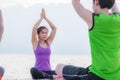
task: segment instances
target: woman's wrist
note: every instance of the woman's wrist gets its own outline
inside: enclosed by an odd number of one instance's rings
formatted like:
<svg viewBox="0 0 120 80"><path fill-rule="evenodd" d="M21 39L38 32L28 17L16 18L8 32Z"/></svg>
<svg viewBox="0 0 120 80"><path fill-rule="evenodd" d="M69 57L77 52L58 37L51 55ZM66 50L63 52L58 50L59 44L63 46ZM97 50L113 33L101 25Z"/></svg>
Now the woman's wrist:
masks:
<svg viewBox="0 0 120 80"><path fill-rule="evenodd" d="M33 29L37 30L37 27L33 27Z"/></svg>
<svg viewBox="0 0 120 80"><path fill-rule="evenodd" d="M45 17L41 17L40 20L42 21L44 18Z"/></svg>
<svg viewBox="0 0 120 80"><path fill-rule="evenodd" d="M47 20L47 17L45 15L44 19Z"/></svg>

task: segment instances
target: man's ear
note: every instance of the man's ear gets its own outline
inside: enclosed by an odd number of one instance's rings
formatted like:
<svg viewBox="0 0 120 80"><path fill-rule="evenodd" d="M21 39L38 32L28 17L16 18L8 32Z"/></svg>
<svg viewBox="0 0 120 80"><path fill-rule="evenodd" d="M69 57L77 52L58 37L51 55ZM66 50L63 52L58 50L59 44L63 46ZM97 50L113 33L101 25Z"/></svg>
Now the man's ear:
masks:
<svg viewBox="0 0 120 80"><path fill-rule="evenodd" d="M99 5L99 1L97 0L95 0L95 4L96 6Z"/></svg>

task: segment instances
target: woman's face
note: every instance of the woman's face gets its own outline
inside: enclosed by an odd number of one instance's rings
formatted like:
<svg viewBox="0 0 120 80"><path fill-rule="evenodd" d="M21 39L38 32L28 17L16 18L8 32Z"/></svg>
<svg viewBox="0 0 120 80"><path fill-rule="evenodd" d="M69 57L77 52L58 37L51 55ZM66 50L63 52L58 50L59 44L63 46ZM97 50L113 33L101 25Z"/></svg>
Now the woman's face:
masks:
<svg viewBox="0 0 120 80"><path fill-rule="evenodd" d="M39 38L40 39L46 41L48 37L48 30L46 29L42 29L38 36Z"/></svg>

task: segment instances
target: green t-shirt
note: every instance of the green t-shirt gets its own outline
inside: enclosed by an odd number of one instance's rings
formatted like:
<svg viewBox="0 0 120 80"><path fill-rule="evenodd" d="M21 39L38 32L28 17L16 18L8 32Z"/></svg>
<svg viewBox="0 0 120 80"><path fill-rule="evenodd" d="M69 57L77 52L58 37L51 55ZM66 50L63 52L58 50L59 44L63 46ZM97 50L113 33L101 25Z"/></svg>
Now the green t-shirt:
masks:
<svg viewBox="0 0 120 80"><path fill-rule="evenodd" d="M90 72L92 72L98 76L106 80L120 80L120 15L118 14L110 14L109 16L105 14L101 13L102 14L96 14L98 15L93 14L93 26L91 30L89 32L90 43L91 49L92 60L92 64L90 68L89 67Z"/></svg>

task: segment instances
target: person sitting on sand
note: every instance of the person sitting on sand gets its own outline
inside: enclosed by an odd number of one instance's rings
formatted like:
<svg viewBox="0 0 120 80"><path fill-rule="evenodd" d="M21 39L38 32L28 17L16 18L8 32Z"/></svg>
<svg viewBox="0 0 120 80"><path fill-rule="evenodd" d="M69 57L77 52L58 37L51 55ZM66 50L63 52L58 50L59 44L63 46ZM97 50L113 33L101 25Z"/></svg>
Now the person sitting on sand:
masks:
<svg viewBox="0 0 120 80"><path fill-rule="evenodd" d="M2 15L2 11L0 9L0 42L1 42L3 31L4 30L3 23Z"/></svg>
<svg viewBox="0 0 120 80"><path fill-rule="evenodd" d="M0 9L0 42L1 42L3 31L3 24L2 13ZM0 67L0 80L1 80L4 74L4 68L2 67Z"/></svg>
<svg viewBox="0 0 120 80"><path fill-rule="evenodd" d="M88 25L89 31L89 35L91 50L92 61L92 65L87 68L79 67L71 66L73 65L58 64L56 68L56 73L61 76L65 78L67 80L120 80L120 11L119 11L115 2L115 0L93 0L93 8L94 12L91 11L85 8L80 2L80 0L72 0L72 3L74 8L77 13ZM108 10L112 8L112 12L111 12Z"/></svg>
<svg viewBox="0 0 120 80"><path fill-rule="evenodd" d="M53 71L51 70L50 59L51 51L50 47L54 39L56 32L56 27L46 16L45 11L46 10L42 9L41 16L34 26L32 32L32 44L36 60L35 67L31 68L31 70L30 71L33 79L43 79L45 78L54 79L58 77L60 77L56 75L55 71ZM48 28L47 30L46 26L40 26L39 28L39 26L43 19L45 19L49 25L52 30L50 36L48 36ZM38 41L37 39L38 37Z"/></svg>

